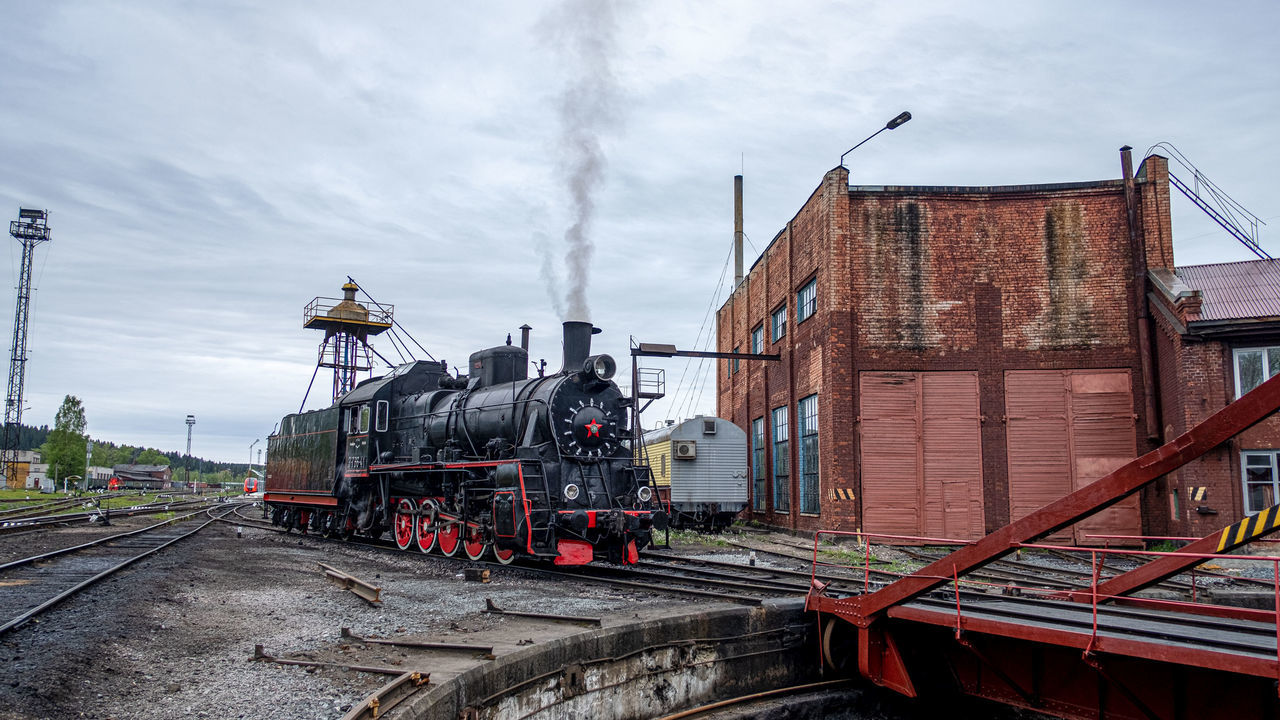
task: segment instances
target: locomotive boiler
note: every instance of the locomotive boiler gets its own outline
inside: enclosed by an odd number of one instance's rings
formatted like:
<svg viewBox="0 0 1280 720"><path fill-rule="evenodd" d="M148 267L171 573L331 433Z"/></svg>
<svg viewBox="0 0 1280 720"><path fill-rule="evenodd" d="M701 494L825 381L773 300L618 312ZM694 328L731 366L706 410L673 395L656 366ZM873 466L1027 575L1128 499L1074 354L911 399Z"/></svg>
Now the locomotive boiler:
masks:
<svg viewBox="0 0 1280 720"><path fill-rule="evenodd" d="M551 559L557 564L584 564L598 558L631 563L668 520L656 499L650 469L633 461L629 402L612 380L617 365L610 356L590 354L591 335L600 331L587 322L564 322L563 368L559 373L529 377L528 347L507 344L472 354L466 375L450 376L443 362L416 361L398 366L386 376L365 381L323 410L287 415L269 439L264 498L275 524L346 539L356 534L376 538L390 530L398 547L478 559L487 554L506 564L521 555Z"/></svg>

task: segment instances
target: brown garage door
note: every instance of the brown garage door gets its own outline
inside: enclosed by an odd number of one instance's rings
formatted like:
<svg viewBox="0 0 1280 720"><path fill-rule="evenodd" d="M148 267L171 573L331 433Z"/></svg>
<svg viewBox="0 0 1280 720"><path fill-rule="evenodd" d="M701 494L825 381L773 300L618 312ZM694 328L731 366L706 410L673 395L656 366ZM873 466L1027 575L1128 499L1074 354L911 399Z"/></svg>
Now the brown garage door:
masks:
<svg viewBox="0 0 1280 720"><path fill-rule="evenodd" d="M938 537L969 540L984 535L978 388L977 373L964 372L911 373L907 372L864 372L860 374L860 430L863 524L867 532L901 535Z"/></svg>
<svg viewBox="0 0 1280 720"><path fill-rule="evenodd" d="M1130 370L1104 370L1007 371L1005 379L1008 460L1011 517L1014 521L1100 478L1135 457L1135 430L1132 406ZM1052 537L1056 540L1072 540L1081 544L1102 544L1102 540L1086 538L1090 534L1133 535L1140 534L1139 498L1135 495L1075 525L1071 530Z"/></svg>

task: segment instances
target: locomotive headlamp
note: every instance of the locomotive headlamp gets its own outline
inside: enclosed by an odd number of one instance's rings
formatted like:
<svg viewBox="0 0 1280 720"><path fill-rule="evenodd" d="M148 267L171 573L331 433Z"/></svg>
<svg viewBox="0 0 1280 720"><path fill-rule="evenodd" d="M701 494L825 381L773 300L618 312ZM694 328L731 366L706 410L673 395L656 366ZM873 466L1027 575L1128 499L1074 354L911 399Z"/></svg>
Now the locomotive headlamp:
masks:
<svg viewBox="0 0 1280 720"><path fill-rule="evenodd" d="M610 355L604 354L588 357L584 364L583 372L593 379L604 381L611 379L615 375L617 367L616 362Z"/></svg>
<svg viewBox="0 0 1280 720"><path fill-rule="evenodd" d="M652 489L646 485L639 488L637 495L640 501L646 503L650 501L652 497Z"/></svg>
<svg viewBox="0 0 1280 720"><path fill-rule="evenodd" d="M563 497L567 500L573 501L579 497L580 492L580 488L575 484L570 483L565 486L563 492Z"/></svg>

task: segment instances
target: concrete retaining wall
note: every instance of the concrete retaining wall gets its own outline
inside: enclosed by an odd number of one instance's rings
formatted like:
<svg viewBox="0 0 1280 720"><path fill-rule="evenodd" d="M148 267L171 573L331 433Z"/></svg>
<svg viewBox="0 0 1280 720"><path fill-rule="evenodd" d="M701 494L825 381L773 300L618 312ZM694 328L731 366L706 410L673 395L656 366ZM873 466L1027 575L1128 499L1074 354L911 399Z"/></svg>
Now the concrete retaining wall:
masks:
<svg viewBox="0 0 1280 720"><path fill-rule="evenodd" d="M817 673L817 653L813 623L804 617L802 600L771 601L760 607L730 607L582 633L521 650L471 670L406 702L407 717L482 720L502 718L624 720L649 718L728 697L813 680Z"/></svg>

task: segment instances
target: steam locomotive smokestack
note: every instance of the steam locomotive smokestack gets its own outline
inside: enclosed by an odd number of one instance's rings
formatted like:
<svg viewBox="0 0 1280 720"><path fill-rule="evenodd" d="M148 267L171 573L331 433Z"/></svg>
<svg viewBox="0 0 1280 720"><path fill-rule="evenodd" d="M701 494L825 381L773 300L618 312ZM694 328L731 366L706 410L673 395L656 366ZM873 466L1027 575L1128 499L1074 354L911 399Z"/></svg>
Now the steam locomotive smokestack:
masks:
<svg viewBox="0 0 1280 720"><path fill-rule="evenodd" d="M591 339L594 329L590 322L578 321L564 321L563 326L563 363L562 372L577 372L581 369L590 353L591 345Z"/></svg>
<svg viewBox="0 0 1280 720"><path fill-rule="evenodd" d="M529 348L530 332L533 329L525 323L519 328L521 331L521 347L527 352Z"/></svg>

